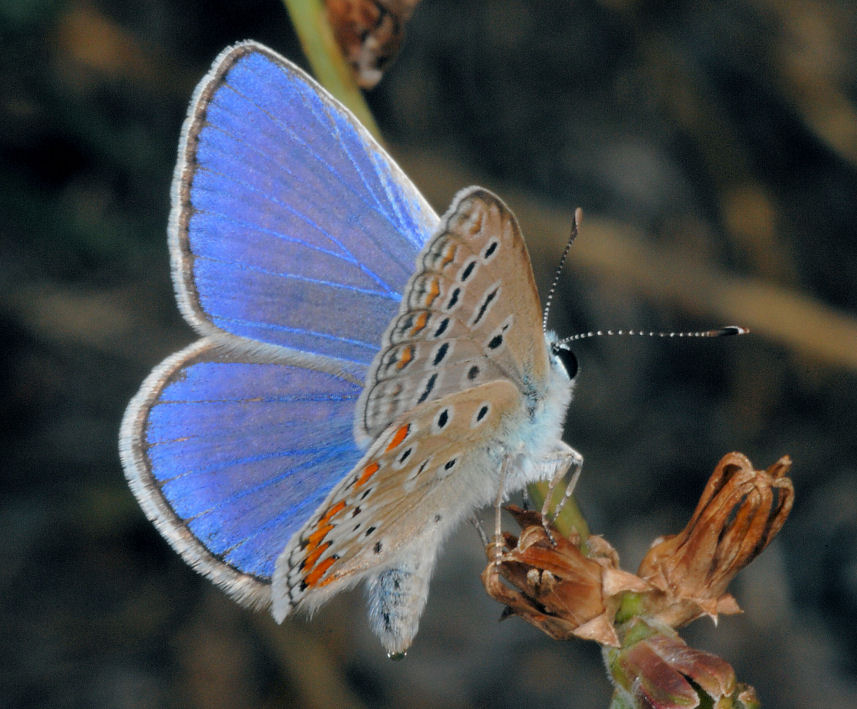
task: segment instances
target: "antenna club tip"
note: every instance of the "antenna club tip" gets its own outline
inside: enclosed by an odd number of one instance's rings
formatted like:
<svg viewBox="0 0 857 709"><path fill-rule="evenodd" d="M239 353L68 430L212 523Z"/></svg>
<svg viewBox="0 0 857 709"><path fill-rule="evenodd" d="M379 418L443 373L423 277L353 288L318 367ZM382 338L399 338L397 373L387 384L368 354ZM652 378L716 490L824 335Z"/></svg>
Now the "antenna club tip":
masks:
<svg viewBox="0 0 857 709"><path fill-rule="evenodd" d="M576 225L578 227L581 225L583 217L583 212L581 208L577 207L574 212L573 218Z"/></svg>
<svg viewBox="0 0 857 709"><path fill-rule="evenodd" d="M714 332L715 336L728 336L750 334L750 329L746 327L734 325L725 326Z"/></svg>

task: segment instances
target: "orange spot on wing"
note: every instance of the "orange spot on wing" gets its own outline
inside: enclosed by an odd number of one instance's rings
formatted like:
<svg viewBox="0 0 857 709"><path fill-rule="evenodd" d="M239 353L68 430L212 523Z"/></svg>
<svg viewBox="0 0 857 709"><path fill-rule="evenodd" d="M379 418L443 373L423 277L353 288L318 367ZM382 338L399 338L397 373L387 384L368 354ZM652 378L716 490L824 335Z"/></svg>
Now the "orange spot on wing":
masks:
<svg viewBox="0 0 857 709"><path fill-rule="evenodd" d="M449 244L445 249L442 262L442 267L444 267L453 261L454 259L457 248L456 246Z"/></svg>
<svg viewBox="0 0 857 709"><path fill-rule="evenodd" d="M366 483L380 468L380 464L376 461L373 461L365 467L360 477L355 483L355 487L359 487Z"/></svg>
<svg viewBox="0 0 857 709"><path fill-rule="evenodd" d="M471 226L468 233L472 236L478 233L482 229L483 225L483 214L476 214L473 219Z"/></svg>
<svg viewBox="0 0 857 709"><path fill-rule="evenodd" d="M312 572L308 574L304 580L307 586L314 586L321 578L324 574L336 560L334 557L329 557L321 562L314 568ZM328 582L334 579L330 578Z"/></svg>
<svg viewBox="0 0 857 709"><path fill-rule="evenodd" d="M307 556L302 565L302 569L305 571L309 571L314 565L323 552L331 545L328 542L316 548Z"/></svg>
<svg viewBox="0 0 857 709"><path fill-rule="evenodd" d="M402 348L400 356L396 364L397 369L401 369L405 366L412 360L413 356L413 348L409 345Z"/></svg>
<svg viewBox="0 0 857 709"><path fill-rule="evenodd" d="M335 516L344 509L346 505L344 501L340 500L339 502L332 506L326 511L325 515L321 518L317 524L317 527L320 527L326 524Z"/></svg>
<svg viewBox="0 0 857 709"><path fill-rule="evenodd" d="M426 306L431 306L434 300L439 296L440 292L439 284L437 278L432 279L430 287L427 293L426 300Z"/></svg>
<svg viewBox="0 0 857 709"><path fill-rule="evenodd" d="M307 544L306 549L309 551L313 551L324 538L333 528L333 524L329 524L318 528L307 538Z"/></svg>
<svg viewBox="0 0 857 709"><path fill-rule="evenodd" d="M423 330L427 323L428 317L427 312L421 312L418 316L410 332L411 335L414 335Z"/></svg>
<svg viewBox="0 0 857 709"><path fill-rule="evenodd" d="M384 452L388 452L400 445L407 435L409 431L410 426L409 424L405 424L398 429L390 442Z"/></svg>

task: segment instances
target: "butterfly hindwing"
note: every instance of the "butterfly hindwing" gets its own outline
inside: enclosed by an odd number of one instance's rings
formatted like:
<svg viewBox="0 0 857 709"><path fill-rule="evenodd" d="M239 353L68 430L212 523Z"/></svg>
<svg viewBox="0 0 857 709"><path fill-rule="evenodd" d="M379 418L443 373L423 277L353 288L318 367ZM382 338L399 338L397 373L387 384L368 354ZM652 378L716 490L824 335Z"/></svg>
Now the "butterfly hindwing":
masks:
<svg viewBox="0 0 857 709"><path fill-rule="evenodd" d="M313 607L329 596L361 579L365 573L383 567L406 544L413 543L442 521L447 529L451 523L448 499L457 500L452 512L469 510L468 499L484 497L486 491L476 488L472 473L475 458L488 457L491 440L502 435L502 418L520 406L521 396L512 382L496 380L428 402L405 414L379 436L356 465L330 493L314 515L288 545L278 561L274 580L273 597L275 617L281 618L304 599Z"/></svg>
<svg viewBox="0 0 857 709"><path fill-rule="evenodd" d="M348 377L281 362L242 357L204 338L164 361L145 382L125 413L120 438L120 451L130 486L150 519L186 561L227 590L236 600L257 605L267 604L275 561L287 542L361 456L350 435L355 404L361 387Z"/></svg>
<svg viewBox="0 0 857 709"><path fill-rule="evenodd" d="M223 51L197 89L184 128L174 180L170 234L174 278L184 316L202 333L227 332L245 338L366 365L370 363L385 329L398 308L402 290L412 272L414 258L437 224L437 217L413 185L353 115L293 64L263 46L247 41Z"/></svg>
<svg viewBox="0 0 857 709"><path fill-rule="evenodd" d="M374 359L358 409L363 418L355 423L357 438L373 438L403 412L426 401L503 376L520 384L545 377L547 354L541 329L540 304L527 249L514 215L496 196L478 187L461 190L442 219L438 231L426 245L417 260L417 270L408 283L399 313L386 331L381 349Z"/></svg>

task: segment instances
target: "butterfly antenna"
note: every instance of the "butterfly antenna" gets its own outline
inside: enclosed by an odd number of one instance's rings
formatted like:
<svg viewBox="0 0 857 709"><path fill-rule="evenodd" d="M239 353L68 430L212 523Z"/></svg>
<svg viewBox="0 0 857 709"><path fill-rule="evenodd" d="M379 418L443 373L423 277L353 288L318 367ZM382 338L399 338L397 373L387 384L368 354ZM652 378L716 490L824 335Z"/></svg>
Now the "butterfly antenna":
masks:
<svg viewBox="0 0 857 709"><path fill-rule="evenodd" d="M582 210L578 207L574 213L572 218L571 233L563 252L559 263L556 269L552 283L547 296L543 316L543 332L546 332L548 319L551 306L554 296L558 287L559 279L570 249L578 234L579 226L582 220Z"/></svg>
<svg viewBox="0 0 857 709"><path fill-rule="evenodd" d="M568 343L597 337L616 336L631 336L673 338L683 338L702 337L707 338L749 334L749 328L735 325L701 331L653 331L631 330L599 330L576 334L563 338L553 345L564 349Z"/></svg>

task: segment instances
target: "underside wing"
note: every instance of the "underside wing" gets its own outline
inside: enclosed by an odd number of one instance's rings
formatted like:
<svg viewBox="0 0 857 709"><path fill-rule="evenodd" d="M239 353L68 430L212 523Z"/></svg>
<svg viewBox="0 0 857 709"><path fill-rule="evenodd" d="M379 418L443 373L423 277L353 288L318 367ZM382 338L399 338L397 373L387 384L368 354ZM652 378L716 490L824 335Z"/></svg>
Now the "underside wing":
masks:
<svg viewBox="0 0 857 709"><path fill-rule="evenodd" d="M498 379L418 406L389 427L328 496L316 514L292 540L278 561L274 584L274 615L281 619L310 592L336 592L360 579L365 572L379 569L390 562L404 546L432 533L433 527L454 522L447 515L456 512L463 513L473 505L482 504L473 485L481 481L472 471L473 456L484 456L502 429L502 418L521 406L520 394L512 383ZM449 498L456 501L450 513Z"/></svg>
<svg viewBox="0 0 857 709"><path fill-rule="evenodd" d="M371 439L385 429L398 415L422 403L502 376L525 387L528 379L543 380L548 364L541 325L540 304L525 243L512 213L497 197L479 187L460 191L441 223L438 233L427 243L417 260L417 271L407 284L399 313L385 333L382 348L373 361L359 409L362 417L355 426L358 437Z"/></svg>

